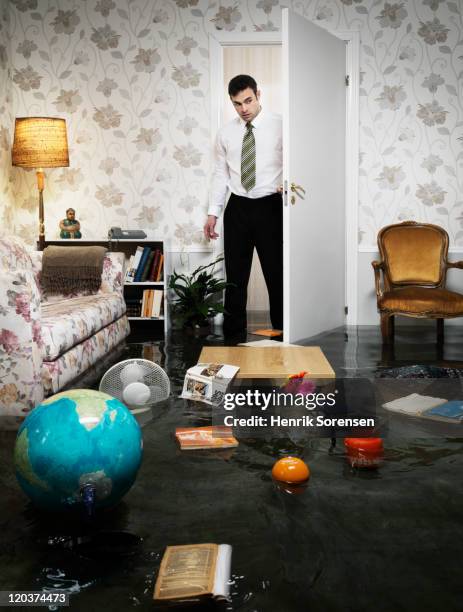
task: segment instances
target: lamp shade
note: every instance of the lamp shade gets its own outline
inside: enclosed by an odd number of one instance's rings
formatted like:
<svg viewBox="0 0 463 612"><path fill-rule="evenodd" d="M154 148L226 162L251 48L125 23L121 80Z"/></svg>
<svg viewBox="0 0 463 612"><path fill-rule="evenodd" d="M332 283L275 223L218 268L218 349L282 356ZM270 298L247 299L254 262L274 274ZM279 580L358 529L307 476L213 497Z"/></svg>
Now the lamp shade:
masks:
<svg viewBox="0 0 463 612"><path fill-rule="evenodd" d="M69 166L69 157L65 119L46 117L27 117L25 118L16 118L14 138L12 153L12 165L27 168L44 168Z"/></svg>

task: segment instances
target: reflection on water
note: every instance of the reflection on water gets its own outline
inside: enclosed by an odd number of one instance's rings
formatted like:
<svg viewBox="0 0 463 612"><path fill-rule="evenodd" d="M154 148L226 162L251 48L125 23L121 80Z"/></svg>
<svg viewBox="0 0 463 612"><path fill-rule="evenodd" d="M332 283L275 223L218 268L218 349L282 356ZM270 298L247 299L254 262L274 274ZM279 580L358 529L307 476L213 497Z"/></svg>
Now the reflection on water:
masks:
<svg viewBox="0 0 463 612"><path fill-rule="evenodd" d="M334 448L329 439L241 438L239 447L228 453L180 452L174 438L175 427L210 424L209 407L178 399L185 370L197 361L203 343L191 337L187 344L170 345L168 350L160 350L160 364L167 369L172 385L172 398L143 416L144 460L135 486L115 509L100 513L92 524L78 518L44 515L31 507L17 486L12 471L13 434L2 434L0 450L2 494L0 498L0 565L0 589L65 590L71 594L71 610L151 610L154 583L166 545L206 542L228 543L233 546L231 586L232 602L225 609L245 612L370 611L390 612L394 610L461 610L463 590L460 572L463 494L461 483L463 460L461 439L412 439L400 436L386 440L384 463L378 471L350 467L340 440ZM311 477L305 487L296 491L275 485L270 473L275 460L289 454L302 458L310 467ZM141 345L130 345L118 359L141 356Z"/></svg>
<svg viewBox="0 0 463 612"><path fill-rule="evenodd" d="M67 576L65 571L58 568L53 568L47 567L42 569L40 578L37 581L37 586L34 588L47 592L52 592L58 590L66 593L70 595L79 593L84 589L89 587L95 584L96 579L90 579L86 582L83 578L78 579L72 578Z"/></svg>

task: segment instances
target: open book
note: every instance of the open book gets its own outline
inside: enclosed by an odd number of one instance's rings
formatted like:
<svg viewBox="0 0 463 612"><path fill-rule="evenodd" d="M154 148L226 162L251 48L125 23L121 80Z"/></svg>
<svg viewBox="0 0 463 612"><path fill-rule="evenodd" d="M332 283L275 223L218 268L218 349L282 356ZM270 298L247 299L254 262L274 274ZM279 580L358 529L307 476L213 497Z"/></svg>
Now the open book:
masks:
<svg viewBox="0 0 463 612"><path fill-rule="evenodd" d="M165 603L171 602L175 603L200 602L208 598L229 599L229 583L231 568L231 558L232 546L225 544L198 544L194 545L167 546L160 567L154 590L154 601Z"/></svg>
<svg viewBox="0 0 463 612"><path fill-rule="evenodd" d="M409 395L384 404L383 407L391 411L409 416L430 419L443 422L460 424L463 423L463 400L457 400L448 401L443 398L422 395L414 393Z"/></svg>

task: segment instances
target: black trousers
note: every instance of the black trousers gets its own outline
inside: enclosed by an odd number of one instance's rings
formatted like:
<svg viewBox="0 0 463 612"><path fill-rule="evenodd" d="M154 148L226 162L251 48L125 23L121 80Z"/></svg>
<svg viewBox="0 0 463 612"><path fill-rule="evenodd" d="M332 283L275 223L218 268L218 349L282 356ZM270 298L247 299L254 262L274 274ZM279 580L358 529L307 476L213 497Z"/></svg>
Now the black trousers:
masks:
<svg viewBox="0 0 463 612"><path fill-rule="evenodd" d="M234 333L244 330L247 325L246 315L247 289L252 263L253 252L256 248L269 294L270 316L273 328L283 329L283 242L282 197L279 192L257 199L252 199L232 194L225 209L224 218L224 250L227 281L233 284L225 289L225 298L224 333Z"/></svg>

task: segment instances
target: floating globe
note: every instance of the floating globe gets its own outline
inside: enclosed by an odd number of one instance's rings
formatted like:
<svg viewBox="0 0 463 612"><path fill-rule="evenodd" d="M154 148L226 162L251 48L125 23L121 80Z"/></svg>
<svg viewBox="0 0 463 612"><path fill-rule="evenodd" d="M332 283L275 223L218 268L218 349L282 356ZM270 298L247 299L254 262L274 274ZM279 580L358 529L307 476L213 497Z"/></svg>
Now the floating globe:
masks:
<svg viewBox="0 0 463 612"><path fill-rule="evenodd" d="M47 399L32 411L20 426L16 441L14 455L17 478L22 489L35 505L47 510L57 511L74 508L101 508L115 505L133 485L141 462L143 445L140 427L126 406L116 399L102 392L86 389L76 389L59 393Z"/></svg>

